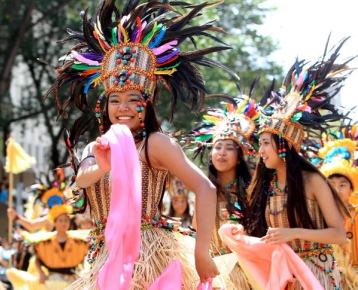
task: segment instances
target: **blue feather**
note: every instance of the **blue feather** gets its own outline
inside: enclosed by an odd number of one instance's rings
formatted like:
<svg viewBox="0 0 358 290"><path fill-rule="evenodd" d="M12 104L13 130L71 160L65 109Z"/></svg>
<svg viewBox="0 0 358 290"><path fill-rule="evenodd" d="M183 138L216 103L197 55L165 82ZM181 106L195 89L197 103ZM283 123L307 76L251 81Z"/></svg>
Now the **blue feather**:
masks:
<svg viewBox="0 0 358 290"><path fill-rule="evenodd" d="M87 81L85 85L84 86L83 91L86 95L87 94L90 86L95 78L97 78L100 74L101 73L97 73L93 75L91 75L91 76L87 78Z"/></svg>
<svg viewBox="0 0 358 290"><path fill-rule="evenodd" d="M160 43L164 37L167 29L164 25L159 32L155 37L149 44L148 47L150 49L156 48Z"/></svg>

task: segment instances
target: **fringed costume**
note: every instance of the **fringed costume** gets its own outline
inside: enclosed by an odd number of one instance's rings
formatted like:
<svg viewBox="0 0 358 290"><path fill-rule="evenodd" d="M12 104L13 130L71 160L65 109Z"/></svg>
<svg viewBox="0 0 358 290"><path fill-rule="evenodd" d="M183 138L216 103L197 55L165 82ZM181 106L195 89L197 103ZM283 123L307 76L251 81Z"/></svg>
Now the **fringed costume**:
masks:
<svg viewBox="0 0 358 290"><path fill-rule="evenodd" d="M185 248L181 245L173 231L168 227L165 220L160 217L159 205L168 173L168 171L149 167L145 161L141 161L142 175L142 206L141 239L141 246L140 259L135 263L134 272L130 289L136 290L143 289L147 289L153 282L164 270L172 260L178 259L182 262L183 270L183 289L194 289L197 284L197 280L194 268L187 258ZM109 173L101 180L86 190L92 215L95 221L96 227L90 234L90 248L87 260L90 267L69 289L96 289L96 275L106 261L107 255L104 239L104 234L106 219L108 215L111 195L111 186ZM86 160L83 166L87 166L95 162L93 156L87 156Z"/></svg>
<svg viewBox="0 0 358 290"><path fill-rule="evenodd" d="M236 75L220 63L205 57L211 53L229 49L211 32L222 32L211 22L199 25L194 24L204 8L214 5L206 2L198 5L193 5L182 2L150 1L129 0L124 3L122 11L117 8L114 0L103 0L93 18L88 17L87 12L83 13L83 28L81 32L68 30L69 35L66 40L75 41L75 46L61 59L62 63L58 69L59 75L47 95L55 95L60 115L65 116L71 106L77 107L83 114L76 121L66 141L66 145L70 150L75 171L79 164L74 154L74 147L82 134L99 124L100 133L109 132L111 124L107 114L108 96L131 90L141 91L142 97L137 103L137 110L140 121L140 127L137 132L132 132L135 142L146 150L148 134L159 131L148 128L141 115L148 103L153 104L159 96L159 84L168 91L172 100L172 114L179 97L191 105L192 109L200 108L207 90L198 66L221 67L237 79ZM147 161L141 160L142 186L141 246L139 259L135 264L130 289L146 289L162 272L171 260L179 258L183 268L183 289L194 289L194 280L198 281L185 258L183 250L174 234L165 228L173 228L160 215L158 208L163 192L167 171L149 167ZM91 235L90 253L88 257L89 266L83 277L72 285L69 289L97 289L103 267L109 259L110 254L105 239L106 220L109 215L111 195L113 197L111 173L87 189L84 201L88 200L96 226ZM197 38L210 38L220 45L197 49L195 45ZM59 91L64 86L68 86L71 91L69 99L62 100ZM90 149L87 157L81 161L81 167L95 162ZM89 91L97 86L101 91L98 100L93 100ZM191 51L183 51L183 42L193 47Z"/></svg>
<svg viewBox="0 0 358 290"><path fill-rule="evenodd" d="M324 289L340 289L340 276L333 253L332 245L316 243L302 240L295 240L288 243L292 248L304 261L321 283ZM268 198L266 210L266 222L269 227L283 227L288 228L289 226L286 207L287 201L287 196L273 195ZM315 201L307 199L308 209L315 229L324 229L324 220L318 205ZM302 289L301 285L298 283L293 283L290 289Z"/></svg>
<svg viewBox="0 0 358 290"><path fill-rule="evenodd" d="M253 83L249 96L242 96L235 98L224 95L216 95L216 97L226 100L224 108L212 108L204 115L202 124L192 130L191 134L183 138L183 142L188 146L195 145L195 155L203 154L206 149L212 147L218 140L233 140L240 148L243 153L250 157L254 154L254 150L250 143L251 136L256 126L255 122L259 115L254 101L251 97L254 85ZM246 199L246 189L250 180L250 176L240 176L240 171L235 180L230 184L223 186L217 184L218 198L215 228L213 232L211 249L212 253L215 257L223 256L221 260L224 268L228 268L231 272L227 273L222 269L220 276L216 280L218 285L213 285L227 289L250 289L250 286L245 275L237 262L234 267L229 267L230 259L225 260L225 254L228 257L232 255L230 250L223 243L217 232L221 226L227 222L234 223L245 223Z"/></svg>
<svg viewBox="0 0 358 290"><path fill-rule="evenodd" d="M281 140L285 139L289 145L294 147L297 153L301 151L301 146L305 138L317 137L331 127L333 122L340 120L344 117L331 102L332 98L339 92L350 71L347 64L350 60L340 63L336 63L341 48L347 39L343 39L329 55L327 45L323 57L311 65L307 65L302 61L297 60L288 72L281 88L277 91L269 90L260 103L261 108L260 133L267 132L279 135L278 155L285 160L286 152ZM288 243L305 262L325 289L341 289L341 277L333 253L333 245L316 243L300 240L296 240ZM289 227L287 208L287 186L283 191L277 187L277 176L273 173L273 178L267 187L266 221L268 226L275 227ZM327 227L317 202L306 198L307 209L314 229L322 229ZM303 289L298 282L292 285L293 289Z"/></svg>
<svg viewBox="0 0 358 290"><path fill-rule="evenodd" d="M339 269L342 275L342 285L344 289L358 289L358 216L357 211L358 201L357 197L358 187L358 169L356 166L356 160L354 160L354 155L358 148L358 133L356 125L353 125L343 122L338 128L329 130L327 134L322 134L321 142L307 147L312 162L316 164L324 175L329 179L332 177L344 177L350 183L351 189L351 194L349 198L346 202L351 215L345 219L345 226L347 238L347 243L343 245L334 245L334 252L337 259ZM340 187L336 189L340 193Z"/></svg>

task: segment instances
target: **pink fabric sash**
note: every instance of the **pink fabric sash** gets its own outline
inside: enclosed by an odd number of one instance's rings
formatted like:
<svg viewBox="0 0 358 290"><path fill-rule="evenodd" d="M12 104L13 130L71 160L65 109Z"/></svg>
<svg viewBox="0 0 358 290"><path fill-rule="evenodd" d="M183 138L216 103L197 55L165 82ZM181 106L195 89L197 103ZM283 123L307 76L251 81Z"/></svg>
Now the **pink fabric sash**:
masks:
<svg viewBox="0 0 358 290"><path fill-rule="evenodd" d="M110 208L105 231L105 240L108 251L108 258L98 274L97 285L100 290L125 290L129 289L135 262L139 256L140 248L141 199L141 169L135 144L131 133L127 126L117 124L111 126L110 130L102 137L102 144L109 145L111 152L111 176L112 188ZM180 261L173 261L168 266L161 276L150 286L149 290L180 290L182 283L182 273Z"/></svg>
<svg viewBox="0 0 358 290"><path fill-rule="evenodd" d="M222 240L231 250L237 254L240 265L249 279L251 286L256 290L260 289L270 290L285 289L289 281L295 276L301 284L304 289L311 290L323 290L323 288L312 272L300 257L285 243L272 245L264 242L257 238L239 234L233 235L232 232L234 225L226 224L219 229L219 234Z"/></svg>
<svg viewBox="0 0 358 290"><path fill-rule="evenodd" d="M149 290L181 290L182 288L182 270L180 262L177 260L173 260L167 267L163 272L161 276L157 278L153 284L147 289Z"/></svg>
<svg viewBox="0 0 358 290"><path fill-rule="evenodd" d="M115 124L111 126L110 130L102 137L103 143L107 141L111 151L111 176L112 188L110 208L105 231L105 240L109 255L107 260L99 273L97 283L99 290L106 290L111 289L116 290L129 289L134 265L139 255L140 247L141 198L141 169L135 144L131 133L127 126Z"/></svg>

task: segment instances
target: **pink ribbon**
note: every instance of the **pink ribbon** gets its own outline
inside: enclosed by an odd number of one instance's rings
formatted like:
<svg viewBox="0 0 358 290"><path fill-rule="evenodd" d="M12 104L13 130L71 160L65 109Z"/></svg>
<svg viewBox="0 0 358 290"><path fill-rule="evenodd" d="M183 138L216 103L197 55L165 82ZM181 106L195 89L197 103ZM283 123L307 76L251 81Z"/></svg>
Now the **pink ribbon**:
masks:
<svg viewBox="0 0 358 290"><path fill-rule="evenodd" d="M140 247L141 196L141 169L135 144L131 133L127 126L115 124L111 126L110 130L102 137L104 145L107 141L111 151L111 175L112 189L109 214L107 220L105 232L105 241L108 252L108 258L100 271L98 276L97 285L100 290L124 290L129 288L132 276L134 264L139 255Z"/></svg>
<svg viewBox="0 0 358 290"><path fill-rule="evenodd" d="M177 45L178 43L177 39L172 41L168 42L156 48L152 49L152 51L154 54L155 55L159 55L170 49L171 49Z"/></svg>
<svg viewBox="0 0 358 290"><path fill-rule="evenodd" d="M254 289L277 290L286 289L287 284L295 276L305 290L323 290L322 286L312 272L304 262L286 243L278 244L268 244L258 238L244 235L239 233L234 235L232 231L235 226L228 224L224 224L219 230L219 234L222 240L231 250L237 254L240 265L246 274L248 278L254 278L249 282Z"/></svg>
<svg viewBox="0 0 358 290"><path fill-rule="evenodd" d="M182 268L180 262L177 260L173 260L167 267L163 272L148 289L149 290L181 290L182 288Z"/></svg>
<svg viewBox="0 0 358 290"><path fill-rule="evenodd" d="M88 59L83 56L77 52L73 50L72 49L71 54L76 60L77 60L83 63L90 65L98 65L96 66L100 65L100 62Z"/></svg>

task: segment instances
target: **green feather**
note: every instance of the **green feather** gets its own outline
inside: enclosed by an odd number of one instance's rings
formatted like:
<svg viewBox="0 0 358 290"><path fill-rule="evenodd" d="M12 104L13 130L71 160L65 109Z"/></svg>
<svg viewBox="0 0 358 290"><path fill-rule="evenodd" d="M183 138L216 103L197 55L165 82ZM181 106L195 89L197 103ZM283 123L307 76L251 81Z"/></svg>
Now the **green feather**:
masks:
<svg viewBox="0 0 358 290"><path fill-rule="evenodd" d="M296 122L301 119L302 115L302 112L300 112L296 113L296 114L292 116L291 120L292 122Z"/></svg>
<svg viewBox="0 0 358 290"><path fill-rule="evenodd" d="M71 65L71 68L78 70L82 70L95 69L99 69L100 71L101 67L102 66L92 66L84 64L75 64Z"/></svg>
<svg viewBox="0 0 358 290"><path fill-rule="evenodd" d="M113 27L112 30L112 41L113 45L114 45L118 44L117 35L117 27Z"/></svg>

